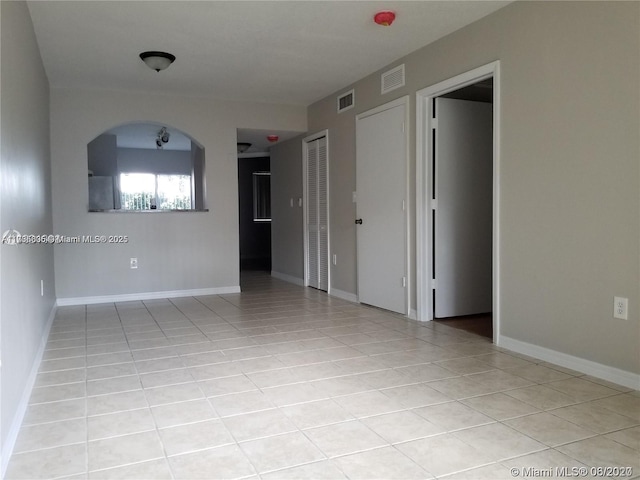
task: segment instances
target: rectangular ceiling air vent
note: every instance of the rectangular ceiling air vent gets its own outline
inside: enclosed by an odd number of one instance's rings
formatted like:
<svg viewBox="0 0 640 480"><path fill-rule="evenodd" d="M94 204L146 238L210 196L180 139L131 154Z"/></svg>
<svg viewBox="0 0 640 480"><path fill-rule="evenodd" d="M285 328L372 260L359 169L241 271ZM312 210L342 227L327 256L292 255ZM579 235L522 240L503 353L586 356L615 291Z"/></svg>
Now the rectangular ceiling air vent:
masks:
<svg viewBox="0 0 640 480"><path fill-rule="evenodd" d="M337 113L341 113L345 111L354 107L354 91L353 89L337 97Z"/></svg>
<svg viewBox="0 0 640 480"><path fill-rule="evenodd" d="M381 93L384 94L401 87L405 85L405 65L403 64L386 72L381 75Z"/></svg>

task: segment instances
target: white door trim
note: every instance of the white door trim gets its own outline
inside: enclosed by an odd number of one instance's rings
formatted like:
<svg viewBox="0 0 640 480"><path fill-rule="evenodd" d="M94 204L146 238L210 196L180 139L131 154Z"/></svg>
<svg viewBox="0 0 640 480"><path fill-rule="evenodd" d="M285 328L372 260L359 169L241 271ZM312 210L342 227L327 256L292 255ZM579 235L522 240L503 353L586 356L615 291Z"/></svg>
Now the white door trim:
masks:
<svg viewBox="0 0 640 480"><path fill-rule="evenodd" d="M405 315L409 316L411 311L412 275L411 265L409 256L410 246L410 203L408 200L410 176L410 121L409 94L384 104L362 113L356 116L356 125L359 120L368 117L401 105L405 106L404 130L405 138L405 171L406 173L404 199L405 205L405 213L404 217L405 227L405 275L406 279L405 298Z"/></svg>
<svg viewBox="0 0 640 480"><path fill-rule="evenodd" d="M421 321L433 320L433 307L431 266L432 238L432 159L433 99L442 95L489 78L493 78L493 230L492 262L493 278L492 282L493 340L498 345L500 329L500 184L500 130L501 126L500 115L500 61L495 61L423 89L416 92L416 237L417 319Z"/></svg>
<svg viewBox="0 0 640 480"><path fill-rule="evenodd" d="M309 259L308 244L307 217L308 194L307 187L307 162L308 144L325 136L327 145L327 240L327 250L326 254L328 265L328 286L327 293L331 293L331 274L332 264L330 261L331 242L330 221L330 194L329 163L330 159L329 142L329 130L323 130L314 134L308 136L302 139L303 187L303 240L304 244L303 281L304 287L308 286L308 263Z"/></svg>

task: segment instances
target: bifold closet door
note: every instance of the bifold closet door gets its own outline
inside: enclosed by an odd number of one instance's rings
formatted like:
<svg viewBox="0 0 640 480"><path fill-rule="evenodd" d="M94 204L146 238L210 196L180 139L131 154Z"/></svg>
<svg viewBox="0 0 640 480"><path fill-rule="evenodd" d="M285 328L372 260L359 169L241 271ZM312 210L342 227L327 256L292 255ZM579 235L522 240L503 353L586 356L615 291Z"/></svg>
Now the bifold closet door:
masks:
<svg viewBox="0 0 640 480"><path fill-rule="evenodd" d="M328 290L328 262L329 256L328 245L328 153L326 137L322 137L307 143L306 154L306 186L307 198L306 204L307 272L306 285L325 291Z"/></svg>

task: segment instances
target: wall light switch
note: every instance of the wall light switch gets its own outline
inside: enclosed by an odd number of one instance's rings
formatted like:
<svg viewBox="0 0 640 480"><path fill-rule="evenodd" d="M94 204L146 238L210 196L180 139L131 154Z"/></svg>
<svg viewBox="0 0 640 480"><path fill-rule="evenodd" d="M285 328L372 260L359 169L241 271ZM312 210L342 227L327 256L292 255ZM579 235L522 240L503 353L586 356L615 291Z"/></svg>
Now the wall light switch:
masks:
<svg viewBox="0 0 640 480"><path fill-rule="evenodd" d="M134 257L130 258L130 268L133 269L137 269L138 267L138 259Z"/></svg>

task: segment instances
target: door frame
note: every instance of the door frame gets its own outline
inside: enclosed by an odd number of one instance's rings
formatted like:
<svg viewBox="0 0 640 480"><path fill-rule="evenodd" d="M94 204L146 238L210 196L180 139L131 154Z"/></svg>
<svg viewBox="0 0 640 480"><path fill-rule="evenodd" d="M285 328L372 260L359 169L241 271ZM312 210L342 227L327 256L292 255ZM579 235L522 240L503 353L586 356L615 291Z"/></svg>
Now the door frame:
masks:
<svg viewBox="0 0 640 480"><path fill-rule="evenodd" d="M420 322L433 320L433 293L434 283L432 276L433 227L432 223L433 193L433 143L432 130L434 125L433 116L433 99L440 96L489 78L493 78L493 219L492 246L492 304L493 342L497 345L500 337L500 177L500 133L501 127L500 110L500 61L498 60L430 86L416 92L416 256L417 318Z"/></svg>
<svg viewBox="0 0 640 480"><path fill-rule="evenodd" d="M327 169L326 174L327 182L326 186L327 190L326 194L327 202L327 247L326 256L328 268L327 293L331 292L331 287L332 265L330 261L331 242L330 221L330 177L329 179L330 168L329 131L326 129L303 138L302 141L302 147L303 179L303 240L304 254L303 271L303 286L308 287L308 270L309 258L307 221L308 191L307 183L308 167L307 160L308 148L308 144L323 137L326 137L327 151Z"/></svg>
<svg viewBox="0 0 640 480"><path fill-rule="evenodd" d="M410 249L410 204L409 200L410 166L410 113L409 94L396 99L362 113L356 115L356 123L355 127L357 136L357 122L362 119L382 112L401 105L405 107L404 127L405 143L405 169L404 200L405 204L404 215L405 233L404 250L404 255L405 259L404 264L406 281L405 292L405 308L404 315L414 319L416 317L411 310L412 275L411 264L409 255ZM358 192L356 187L356 213L357 209ZM359 266L356 264L356 272ZM356 250L356 262L357 262L357 252ZM357 160L357 151L356 153L356 162Z"/></svg>

